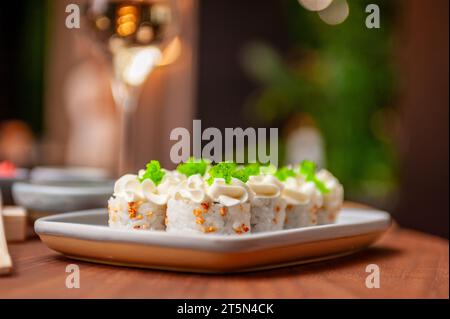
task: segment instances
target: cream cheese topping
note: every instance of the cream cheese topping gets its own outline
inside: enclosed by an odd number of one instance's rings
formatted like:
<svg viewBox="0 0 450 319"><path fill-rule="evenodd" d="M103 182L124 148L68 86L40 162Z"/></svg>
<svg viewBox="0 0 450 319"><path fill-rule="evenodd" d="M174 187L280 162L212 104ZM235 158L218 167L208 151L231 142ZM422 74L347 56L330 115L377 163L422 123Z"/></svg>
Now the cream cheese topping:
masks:
<svg viewBox="0 0 450 319"><path fill-rule="evenodd" d="M343 186L340 183L337 178L332 175L328 170L322 169L316 174L317 178L324 183L326 187L329 191L328 193L324 194L324 207L331 210L340 208L343 202L344 192Z"/></svg>
<svg viewBox="0 0 450 319"><path fill-rule="evenodd" d="M284 186L277 178L271 175L257 175L253 176L250 176L247 184L250 190L252 191L255 198L274 198L280 196L283 190Z"/></svg>
<svg viewBox="0 0 450 319"><path fill-rule="evenodd" d="M189 177L182 182L177 188L175 196L179 195L184 198L191 200L196 203L200 203L207 200L206 188L206 184L203 178L198 174Z"/></svg>
<svg viewBox="0 0 450 319"><path fill-rule="evenodd" d="M168 195L164 194L159 194L156 185L149 179L144 180L142 183L139 180L138 176L133 174L126 174L118 179L115 184L114 189L114 196L117 198L123 199L128 202L144 201L148 201L153 203L157 205L162 205L166 204L168 199Z"/></svg>
<svg viewBox="0 0 450 319"><path fill-rule="evenodd" d="M251 199L251 194L249 189L246 184L239 180L234 178L233 177L228 185L223 178L216 178L213 182L207 189L207 194L213 201L218 202L226 206L232 206L240 204L247 202Z"/></svg>
<svg viewBox="0 0 450 319"><path fill-rule="evenodd" d="M322 205L323 199L322 195L313 182L306 182L302 176L296 177L288 177L284 183L284 189L282 195L286 200L288 204L299 205L309 205L318 207Z"/></svg>

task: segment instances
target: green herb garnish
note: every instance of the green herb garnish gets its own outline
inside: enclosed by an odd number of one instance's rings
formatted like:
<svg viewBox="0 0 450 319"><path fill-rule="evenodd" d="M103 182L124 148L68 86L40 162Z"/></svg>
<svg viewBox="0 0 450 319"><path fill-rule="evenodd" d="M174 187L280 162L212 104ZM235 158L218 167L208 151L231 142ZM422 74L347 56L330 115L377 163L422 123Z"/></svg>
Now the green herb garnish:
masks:
<svg viewBox="0 0 450 319"><path fill-rule="evenodd" d="M266 165L260 166L260 173L262 174L271 175L275 175L277 171L277 167L276 166L272 164L270 164Z"/></svg>
<svg viewBox="0 0 450 319"><path fill-rule="evenodd" d="M299 173L305 176L306 181L310 181L314 183L317 188L321 193L325 194L329 193L330 190L325 186L325 184L316 177L316 165L315 163L311 161L305 160L299 165Z"/></svg>
<svg viewBox="0 0 450 319"><path fill-rule="evenodd" d="M159 161L155 160L151 160L146 166L146 170L142 177L138 179L142 182L147 179L149 179L153 181L155 185L159 185L165 174L165 173L161 168Z"/></svg>
<svg viewBox="0 0 450 319"><path fill-rule="evenodd" d="M187 176L188 177L196 174L200 174L202 177L206 172L207 168L209 164L209 161L202 159L198 160L198 159L191 158L186 162L178 165L177 170L178 172Z"/></svg>
<svg viewBox="0 0 450 319"><path fill-rule="evenodd" d="M242 167L236 168L232 173L232 177L233 177L240 180L245 183L247 182L250 176L259 175L260 173L260 164L258 163L252 163Z"/></svg>
<svg viewBox="0 0 450 319"><path fill-rule="evenodd" d="M248 177L261 174L260 173L261 167L262 166L258 163L250 163L244 167L244 170Z"/></svg>
<svg viewBox="0 0 450 319"><path fill-rule="evenodd" d="M248 181L249 177L248 173L246 172L245 167L243 168L239 168L235 169L232 173L232 177L238 179L244 183Z"/></svg>
<svg viewBox="0 0 450 319"><path fill-rule="evenodd" d="M232 162L221 162L211 168L208 172L210 176L208 180L207 181L210 186L216 178L223 178L227 184L230 184L232 177L234 177L233 174L236 170L236 163Z"/></svg>
<svg viewBox="0 0 450 319"><path fill-rule="evenodd" d="M296 175L296 174L293 169L291 169L285 166L277 170L274 175L281 181L286 181L288 177L295 177Z"/></svg>

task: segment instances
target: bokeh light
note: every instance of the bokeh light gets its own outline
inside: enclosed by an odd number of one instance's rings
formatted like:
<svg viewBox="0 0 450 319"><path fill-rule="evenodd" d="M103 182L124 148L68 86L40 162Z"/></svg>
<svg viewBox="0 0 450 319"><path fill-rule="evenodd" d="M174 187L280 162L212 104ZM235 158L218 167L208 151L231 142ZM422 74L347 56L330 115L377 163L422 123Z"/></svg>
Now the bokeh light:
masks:
<svg viewBox="0 0 450 319"><path fill-rule="evenodd" d="M325 9L331 4L333 0L298 0L301 5L306 9L310 11L320 11Z"/></svg>
<svg viewBox="0 0 450 319"><path fill-rule="evenodd" d="M125 37L131 35L135 32L137 28L138 18L138 10L135 6L127 5L126 6L122 6L118 8L117 13L117 18L116 22L117 32L120 36Z"/></svg>
<svg viewBox="0 0 450 319"><path fill-rule="evenodd" d="M330 25L337 25L345 21L349 14L349 8L348 4L346 0L334 0L327 8L323 10L318 12L319 17L326 23Z"/></svg>
<svg viewBox="0 0 450 319"><path fill-rule="evenodd" d="M151 46L147 47L139 47L128 49L121 49L117 51L114 57L114 63L117 76L130 86L139 86L145 81L150 73L160 61L162 56L161 51L156 47Z"/></svg>
<svg viewBox="0 0 450 319"><path fill-rule="evenodd" d="M158 64L159 66L163 66L171 64L175 62L181 54L182 49L182 45L181 40L177 37L171 41L168 46L164 49L162 58L160 62Z"/></svg>

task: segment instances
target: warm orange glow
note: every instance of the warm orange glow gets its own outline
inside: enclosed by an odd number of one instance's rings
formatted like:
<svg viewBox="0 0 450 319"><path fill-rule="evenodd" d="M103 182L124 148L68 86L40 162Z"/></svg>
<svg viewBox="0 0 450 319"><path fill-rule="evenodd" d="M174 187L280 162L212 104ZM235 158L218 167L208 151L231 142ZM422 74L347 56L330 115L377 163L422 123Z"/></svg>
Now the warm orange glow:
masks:
<svg viewBox="0 0 450 319"><path fill-rule="evenodd" d="M136 31L136 24L133 22L127 22L123 24L120 24L117 28L117 33L121 36L128 36L132 34Z"/></svg>
<svg viewBox="0 0 450 319"><path fill-rule="evenodd" d="M103 31L109 28L110 24L110 21L108 17L102 16L103 17L99 17L96 21L95 20L96 26L99 30Z"/></svg>
<svg viewBox="0 0 450 319"><path fill-rule="evenodd" d="M123 23L131 22L136 23L137 21L137 16L134 14L125 14L127 15L119 16L118 20L117 18L117 23L120 24L125 24Z"/></svg>
<svg viewBox="0 0 450 319"><path fill-rule="evenodd" d="M181 54L182 49L182 45L181 41L177 36L175 39L170 42L168 46L164 49L161 61L157 64L160 66L163 66L171 64L175 62Z"/></svg>
<svg viewBox="0 0 450 319"><path fill-rule="evenodd" d="M138 9L134 6L121 6L117 11L117 16L118 16L116 21L117 31L118 34L123 37L128 36L132 34L136 31L137 27L138 20Z"/></svg>
<svg viewBox="0 0 450 319"><path fill-rule="evenodd" d="M119 16L123 16L128 14L137 15L138 11L138 9L134 6L123 6L119 8L117 12Z"/></svg>
<svg viewBox="0 0 450 319"><path fill-rule="evenodd" d="M141 25L138 30L136 36L137 41L141 43L149 43L153 40L154 34L153 28L151 26L147 25Z"/></svg>

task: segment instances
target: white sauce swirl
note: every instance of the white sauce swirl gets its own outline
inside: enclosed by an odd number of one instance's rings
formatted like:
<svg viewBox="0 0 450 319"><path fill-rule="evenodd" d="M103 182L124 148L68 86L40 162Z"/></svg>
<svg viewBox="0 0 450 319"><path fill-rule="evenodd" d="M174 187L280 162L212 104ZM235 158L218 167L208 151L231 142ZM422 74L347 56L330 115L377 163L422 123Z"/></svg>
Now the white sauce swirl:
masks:
<svg viewBox="0 0 450 319"><path fill-rule="evenodd" d="M282 195L286 200L288 204L298 205L321 206L323 202L323 198L322 195L313 182L306 182L302 176L287 178L284 184L285 187L283 191Z"/></svg>
<svg viewBox="0 0 450 319"><path fill-rule="evenodd" d="M211 186L208 187L207 192L208 196L214 201L226 206L232 206L240 204L247 202L251 199L251 194L249 189L246 184L239 180L232 177L230 184L227 184L224 179L220 178L216 178L213 182Z"/></svg>
<svg viewBox="0 0 450 319"><path fill-rule="evenodd" d="M279 197L284 189L284 185L275 177L271 175L257 175L253 176L250 176L247 184L251 191L252 191L255 198L272 198Z"/></svg>
<svg viewBox="0 0 450 319"><path fill-rule="evenodd" d="M118 179L115 184L114 189L114 197L125 200L126 202L147 201L151 202L157 205L165 205L168 199L168 195L163 194L159 194L156 185L149 179L144 180L142 183L139 180L138 176L133 174L126 174Z"/></svg>
<svg viewBox="0 0 450 319"><path fill-rule="evenodd" d="M186 199L188 199L196 203L200 203L206 201L207 201L206 186L204 179L198 174L189 177L182 182L177 188L175 193L175 197L180 196Z"/></svg>
<svg viewBox="0 0 450 319"><path fill-rule="evenodd" d="M316 175L318 179L324 183L326 187L329 191L328 193L324 194L324 205L325 209L334 210L338 209L342 206L344 194L344 190L342 184L340 184L337 178L332 175L328 170L322 169Z"/></svg>

